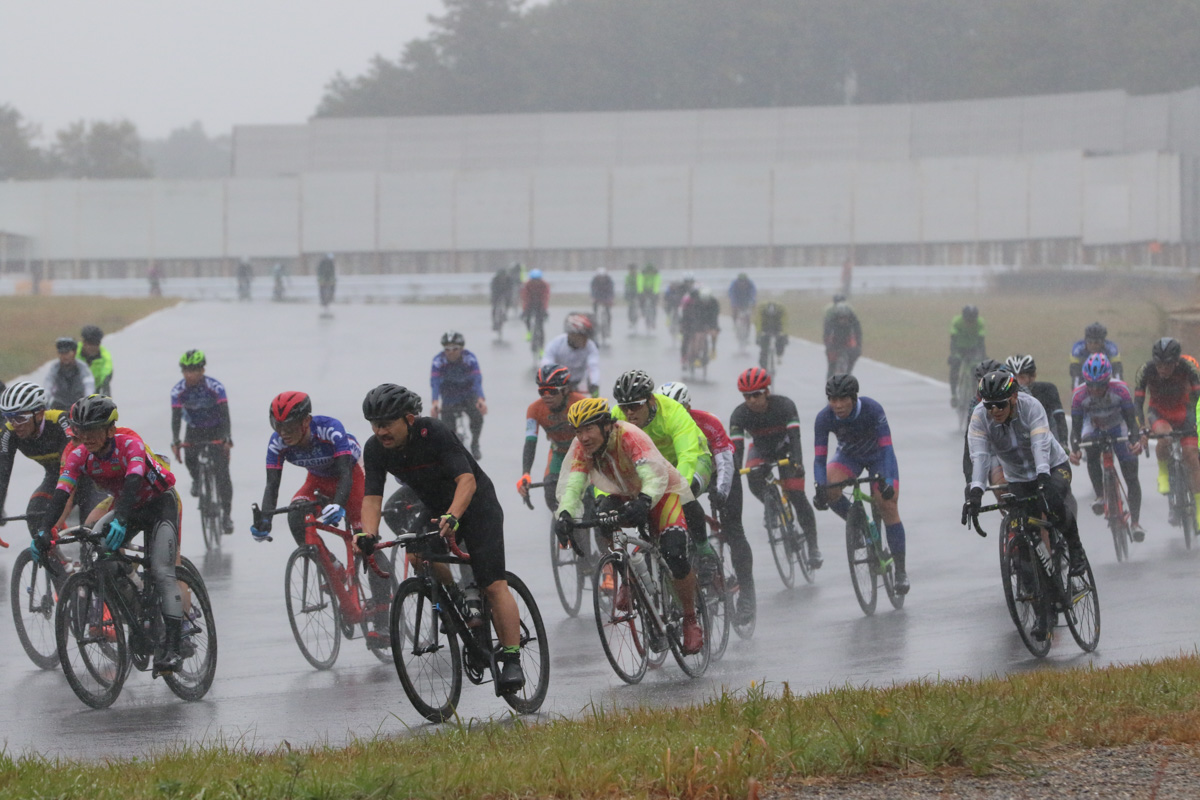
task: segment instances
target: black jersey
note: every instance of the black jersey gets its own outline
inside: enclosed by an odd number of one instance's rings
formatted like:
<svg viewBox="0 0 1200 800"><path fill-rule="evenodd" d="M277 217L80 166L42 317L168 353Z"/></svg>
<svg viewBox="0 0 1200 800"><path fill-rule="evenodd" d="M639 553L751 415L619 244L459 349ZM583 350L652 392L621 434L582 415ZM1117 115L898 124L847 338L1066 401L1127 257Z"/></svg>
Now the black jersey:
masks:
<svg viewBox="0 0 1200 800"><path fill-rule="evenodd" d="M59 410L46 410L41 430L37 435L25 440L18 437L8 422L0 430L0 507L3 507L15 458L18 451L44 468L48 474L58 475L64 450L71 441L67 412Z"/></svg>
<svg viewBox="0 0 1200 800"><path fill-rule="evenodd" d="M735 446L735 460L740 465L745 435L751 437L757 456L764 458L790 458L798 465L802 464L800 448L800 425L797 407L791 399L780 395L772 394L767 397L767 410L760 414L754 413L742 402L730 416L729 435Z"/></svg>

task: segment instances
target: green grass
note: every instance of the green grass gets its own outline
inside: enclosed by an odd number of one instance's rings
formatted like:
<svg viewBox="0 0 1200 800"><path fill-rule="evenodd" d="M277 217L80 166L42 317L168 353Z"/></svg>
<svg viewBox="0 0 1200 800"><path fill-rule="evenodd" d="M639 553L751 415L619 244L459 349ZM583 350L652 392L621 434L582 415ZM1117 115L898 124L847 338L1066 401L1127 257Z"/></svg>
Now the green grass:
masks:
<svg viewBox="0 0 1200 800"><path fill-rule="evenodd" d="M62 335L78 338L83 325L96 324L108 335L153 312L175 304L179 300L160 298L122 298L116 299L88 296L6 296L0 298L0 329L0 380L9 381L15 376L25 374L55 357L54 341Z"/></svg>
<svg viewBox="0 0 1200 800"><path fill-rule="evenodd" d="M0 797L161 798L308 798L663 797L712 798L745 797L751 781L765 784L804 778L890 777L936 773L1033 773L1045 751L1166 741L1200 742L1200 657L1185 656L1147 665L1025 673L981 681L920 681L884 689L838 688L807 696L794 695L786 685L752 686L688 708L616 711L592 706L578 721L560 720L534 726L521 720L460 725L438 733L355 743L345 748L294 749L287 745L267 753L255 753L235 743L174 751L148 759L97 764L7 756L0 759Z"/></svg>

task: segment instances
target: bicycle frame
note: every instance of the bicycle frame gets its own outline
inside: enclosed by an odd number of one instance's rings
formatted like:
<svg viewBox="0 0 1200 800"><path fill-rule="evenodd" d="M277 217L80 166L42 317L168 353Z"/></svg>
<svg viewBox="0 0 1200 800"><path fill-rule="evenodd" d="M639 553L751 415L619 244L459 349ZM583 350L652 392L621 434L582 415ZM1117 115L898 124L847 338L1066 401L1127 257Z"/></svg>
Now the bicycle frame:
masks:
<svg viewBox="0 0 1200 800"><path fill-rule="evenodd" d="M1186 547L1190 549L1193 538L1197 532L1195 500L1191 485L1191 473L1184 458L1182 440L1196 434L1191 431L1174 431L1161 433L1142 432L1149 439L1169 439L1168 463L1170 490L1168 497L1171 509L1175 512L1178 522L1184 531ZM1149 448L1145 455L1149 458Z"/></svg>
<svg viewBox="0 0 1200 800"><path fill-rule="evenodd" d="M1101 456L1102 482L1105 518L1113 534L1117 557L1120 562L1128 557L1128 544L1132 536L1131 519L1126 488L1116 467L1114 448L1117 439L1105 431L1097 431L1086 441L1080 443L1080 447L1094 452L1098 450Z"/></svg>
<svg viewBox="0 0 1200 800"><path fill-rule="evenodd" d="M873 494L868 494L860 488L862 484L881 484L882 480L877 474L865 477L848 479L837 484L833 484L828 488L850 487L852 504L863 508L870 506L871 512L867 518L870 537L874 552L877 556L877 564L872 565L881 575L886 573L893 563L893 559L887 549L880 534L881 512Z"/></svg>

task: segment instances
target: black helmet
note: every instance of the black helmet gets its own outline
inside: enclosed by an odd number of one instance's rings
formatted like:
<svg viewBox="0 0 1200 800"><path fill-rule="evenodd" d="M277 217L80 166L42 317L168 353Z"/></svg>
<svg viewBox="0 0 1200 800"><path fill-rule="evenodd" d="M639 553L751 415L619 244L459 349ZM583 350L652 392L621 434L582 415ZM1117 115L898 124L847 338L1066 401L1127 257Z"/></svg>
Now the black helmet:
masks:
<svg viewBox="0 0 1200 800"><path fill-rule="evenodd" d="M94 344L100 344L103 337L103 332L97 325L87 325L82 328L81 333L81 338L85 343Z"/></svg>
<svg viewBox="0 0 1200 800"><path fill-rule="evenodd" d="M78 431L106 428L116 423L118 416L117 406L112 398L104 395L93 394L74 402L69 411L69 421L73 430Z"/></svg>
<svg viewBox="0 0 1200 800"><path fill-rule="evenodd" d="M536 374L536 382L539 388L564 388L570 383L571 377L569 369L566 367L556 363L541 365Z"/></svg>
<svg viewBox="0 0 1200 800"><path fill-rule="evenodd" d="M56 341L56 350L60 352L77 351L77 341L71 337L59 337Z"/></svg>
<svg viewBox="0 0 1200 800"><path fill-rule="evenodd" d="M654 392L655 386L653 379L643 370L636 369L627 371L620 376L614 385L613 394L614 398L618 404L633 403L649 399Z"/></svg>
<svg viewBox="0 0 1200 800"><path fill-rule="evenodd" d="M978 306L973 305L965 305L962 310L961 315L964 321L973 321L977 319L979 314Z"/></svg>
<svg viewBox="0 0 1200 800"><path fill-rule="evenodd" d="M825 388L825 393L828 398L834 398L847 397L856 398L859 392L859 384L857 378L850 374L835 374L828 379Z"/></svg>
<svg viewBox="0 0 1200 800"><path fill-rule="evenodd" d="M400 487L389 499L382 513L384 521L395 535L428 531L431 526L430 520L432 516L411 487L402 483Z"/></svg>
<svg viewBox="0 0 1200 800"><path fill-rule="evenodd" d="M1171 363L1177 361L1183 352L1180 343L1172 337L1164 337L1156 341L1152 348L1152 358L1155 362L1162 363Z"/></svg>
<svg viewBox="0 0 1200 800"><path fill-rule="evenodd" d="M404 387L390 383L380 385L369 391L364 399L362 406L364 418L371 422L391 422L407 414L419 415L422 410L422 401L419 395Z"/></svg>
<svg viewBox="0 0 1200 800"><path fill-rule="evenodd" d="M1106 326L1097 321L1090 324L1085 328L1084 336L1085 340L1103 341L1107 339L1108 333Z"/></svg>
<svg viewBox="0 0 1200 800"><path fill-rule="evenodd" d="M845 295L841 293L833 295L832 302L835 304L844 303L847 299Z"/></svg>
<svg viewBox="0 0 1200 800"><path fill-rule="evenodd" d="M442 347L453 346L463 347L465 344L465 339L462 333L452 330L445 332L441 338L441 343Z"/></svg>
<svg viewBox="0 0 1200 800"><path fill-rule="evenodd" d="M994 370L987 373L979 380L978 389L981 399L985 401L996 402L1005 400L1016 394L1018 390L1018 384L1011 372L1004 370Z"/></svg>
<svg viewBox="0 0 1200 800"><path fill-rule="evenodd" d="M989 358L978 363L974 369L973 374L976 381L980 380L985 374L995 371L1007 371L1008 367L1003 363L997 360Z"/></svg>

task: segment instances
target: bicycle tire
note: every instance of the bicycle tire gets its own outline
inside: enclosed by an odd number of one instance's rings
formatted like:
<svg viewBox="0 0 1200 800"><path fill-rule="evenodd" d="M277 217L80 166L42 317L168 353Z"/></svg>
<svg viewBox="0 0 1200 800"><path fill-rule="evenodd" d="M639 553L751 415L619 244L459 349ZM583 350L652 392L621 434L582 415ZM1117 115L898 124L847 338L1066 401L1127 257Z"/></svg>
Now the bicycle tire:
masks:
<svg viewBox="0 0 1200 800"><path fill-rule="evenodd" d="M294 637L303 656L315 669L324 670L331 668L338 658L342 635L340 610L336 594L332 588L332 581L311 547L306 545L297 548L289 558L285 571L284 586L288 617Z"/></svg>
<svg viewBox="0 0 1200 800"><path fill-rule="evenodd" d="M1001 572L1006 605L1022 642L1035 657L1042 658L1049 652L1053 635L1048 631L1045 640L1036 640L1031 633L1039 615L1046 614L1046 593L1048 589L1042 569L1034 563L1027 543L1016 540L1016 522L1006 516L1003 521L1000 538L1001 546Z"/></svg>
<svg viewBox="0 0 1200 800"><path fill-rule="evenodd" d="M165 682L174 694L185 701L197 701L204 697L210 689L215 676L218 652L217 629L208 592L201 576L186 566L180 565L176 567L176 578L187 588L191 598L191 607L185 611L185 624L194 629L181 639L181 653L183 660L178 670L163 675Z"/></svg>
<svg viewBox="0 0 1200 800"><path fill-rule="evenodd" d="M696 616L703 635L703 645L697 653L687 655L683 651L683 632L684 612L682 603L675 589L668 566L660 553L656 555L660 566L659 574L664 576L660 590L662 597L663 618L666 625L666 632L671 652L682 671L690 677L697 678L703 675L711 662L711 619L705 602L695 602L694 607Z"/></svg>
<svg viewBox="0 0 1200 800"><path fill-rule="evenodd" d="M554 530L554 521L552 520L549 533L550 556L555 584L560 601L569 618L575 618L579 613L582 603L584 576L582 568L582 560L571 546L564 548L560 546ZM582 531L582 535L587 535L588 531Z"/></svg>
<svg viewBox="0 0 1200 800"><path fill-rule="evenodd" d="M55 615L56 638L61 666L68 683L78 698L90 707L100 709L109 707L118 697L131 667L131 658L124 625L110 614L104 601L100 578L95 572L81 572L70 576L64 584Z"/></svg>
<svg viewBox="0 0 1200 800"><path fill-rule="evenodd" d="M775 340L775 336L768 336L766 344L764 369L772 378L775 376L777 365L777 360Z"/></svg>
<svg viewBox="0 0 1200 800"><path fill-rule="evenodd" d="M517 606L520 623L520 640L521 656L520 661L525 678L524 686L518 691L501 695L507 704L520 714L529 714L537 712L544 702L548 691L551 671L551 657L544 623L535 599L523 580L511 572L506 572L506 579Z"/></svg>
<svg viewBox="0 0 1200 800"><path fill-rule="evenodd" d="M1078 646L1085 652L1093 652L1098 645L1101 629L1100 605L1091 566L1085 554L1085 573L1080 576L1068 576L1066 594L1071 604L1071 612L1065 614L1068 627Z"/></svg>
<svg viewBox="0 0 1200 800"><path fill-rule="evenodd" d="M10 586L10 603L17 635L26 653L34 664L43 670L53 670L59 666L57 639L55 628L55 605L58 592L49 571L33 560L32 555L28 549L23 549L18 555L13 565ZM54 558L54 554L48 554L45 558Z"/></svg>
<svg viewBox="0 0 1200 800"><path fill-rule="evenodd" d="M865 615L870 616L876 611L878 593L877 582L876 556L869 532L867 517L861 501L852 504L846 520L846 548L853 588L860 607Z"/></svg>
<svg viewBox="0 0 1200 800"><path fill-rule="evenodd" d="M219 550L222 533L222 513L219 495L216 485L216 474L211 464L202 464L200 472L200 510L203 534L207 551Z"/></svg>
<svg viewBox="0 0 1200 800"><path fill-rule="evenodd" d="M388 582L389 590L387 601L387 607L390 613L391 604L399 585L392 561L383 551L376 551L374 555L378 567L389 574ZM366 610L372 601L367 597L367 593L370 589L369 578L364 578L356 581L360 607ZM380 647L372 647L368 644L368 649L381 663L391 663L393 659L390 646ZM364 613L359 627L364 641L367 641L368 634L372 629L372 621L369 615ZM361 571L363 564L362 556L355 555L355 569Z"/></svg>
<svg viewBox="0 0 1200 800"><path fill-rule="evenodd" d="M783 522L783 515L779 493L774 487L768 486L763 496L764 508L764 522L775 565L785 587L791 589L795 584L795 561L791 558L786 541L786 532Z"/></svg>
<svg viewBox="0 0 1200 800"><path fill-rule="evenodd" d="M1120 487L1114 471L1106 469L1103 484L1106 520L1112 534L1115 552L1118 564L1128 559L1129 549L1129 544L1132 534L1129 513L1121 495Z"/></svg>
<svg viewBox="0 0 1200 800"><path fill-rule="evenodd" d="M712 556L701 556L696 559L698 597L703 601L708 610L712 635L710 647L712 661L716 661L722 657L728 645L733 614L730 597L725 585L725 565L718 551ZM710 561L706 567L702 564L706 561Z"/></svg>
<svg viewBox="0 0 1200 800"><path fill-rule="evenodd" d="M394 664L405 694L416 710L430 722L441 723L453 718L462 690L462 657L457 637L453 633L442 633L442 613L435 612L437 606L423 577L410 577L400 584L391 607L389 626Z"/></svg>
<svg viewBox="0 0 1200 800"><path fill-rule="evenodd" d="M960 366L960 373L958 385L958 404L957 408L958 424L958 430L965 433L967 429L973 409L972 402L975 397L977 388L973 381L973 372L976 361L971 363L965 358Z"/></svg>
<svg viewBox="0 0 1200 800"><path fill-rule="evenodd" d="M785 541L790 541L792 545L787 548L788 556L799 569L800 573L807 583L815 583L815 571L811 565L808 536L801 531L799 527L797 511L785 492L779 491L781 506L786 513L784 521Z"/></svg>
<svg viewBox="0 0 1200 800"><path fill-rule="evenodd" d="M1182 487L1180 494L1180 520L1184 535L1185 548L1190 550L1197 533L1196 507L1194 496L1190 490L1190 485L1185 481L1181 481Z"/></svg>
<svg viewBox="0 0 1200 800"><path fill-rule="evenodd" d="M622 552L609 552L601 558L595 572L593 599L595 622L605 656L617 676L626 684L635 684L641 681L647 670L650 659L649 639L646 627L649 623L643 593L632 578L627 556ZM629 608L619 609L617 601L622 586L626 586Z"/></svg>

